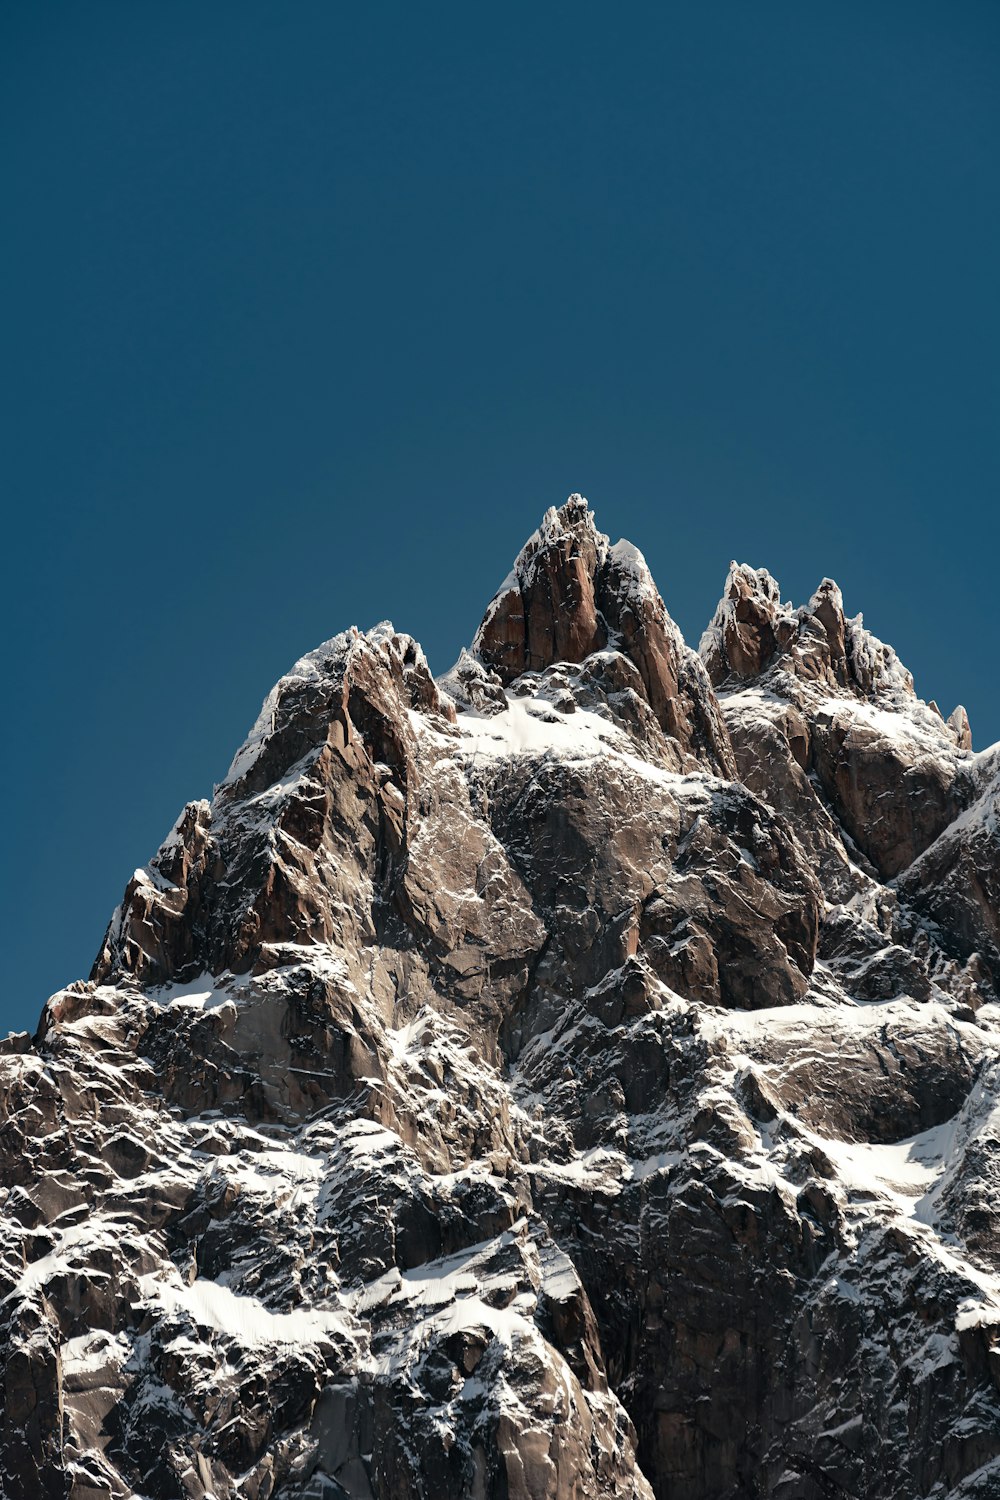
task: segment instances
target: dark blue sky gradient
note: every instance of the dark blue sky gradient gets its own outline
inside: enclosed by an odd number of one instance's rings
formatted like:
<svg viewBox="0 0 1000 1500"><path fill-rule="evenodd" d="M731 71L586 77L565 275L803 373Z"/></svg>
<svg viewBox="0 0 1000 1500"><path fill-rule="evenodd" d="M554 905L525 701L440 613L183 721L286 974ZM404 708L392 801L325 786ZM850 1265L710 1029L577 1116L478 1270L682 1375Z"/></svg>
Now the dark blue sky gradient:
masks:
<svg viewBox="0 0 1000 1500"><path fill-rule="evenodd" d="M946 711L965 701L978 747L1000 736L997 678L1000 6L965 3L527 5L266 3L9 3L0 8L5 543L2 552L6 682L2 1025L31 1027L47 994L87 970L130 871L149 857L186 799L211 793L273 680L302 652L344 627L389 617L422 640L436 670L449 665L542 509L581 489L606 530L643 548L673 614L695 644L719 596L730 557L768 566L798 603L829 573Z"/></svg>

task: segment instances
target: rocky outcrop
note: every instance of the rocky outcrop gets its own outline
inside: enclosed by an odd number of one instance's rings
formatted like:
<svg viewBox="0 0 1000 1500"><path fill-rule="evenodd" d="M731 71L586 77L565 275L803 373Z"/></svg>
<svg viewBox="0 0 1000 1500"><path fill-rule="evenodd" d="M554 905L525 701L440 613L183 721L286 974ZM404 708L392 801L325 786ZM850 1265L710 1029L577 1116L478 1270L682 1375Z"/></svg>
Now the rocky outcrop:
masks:
<svg viewBox="0 0 1000 1500"><path fill-rule="evenodd" d="M636 549L602 536L579 496L546 515L456 666L436 683L416 642L388 626L336 636L278 682L212 801L189 804L155 858L129 882L91 975L48 1000L37 1033L0 1043L0 1380L0 1496L193 1500L571 1500L981 1500L1000 1486L999 959L996 755L972 756L966 719L921 703L896 655L846 615L834 584L794 611L765 572L735 566L698 658L684 645Z"/></svg>

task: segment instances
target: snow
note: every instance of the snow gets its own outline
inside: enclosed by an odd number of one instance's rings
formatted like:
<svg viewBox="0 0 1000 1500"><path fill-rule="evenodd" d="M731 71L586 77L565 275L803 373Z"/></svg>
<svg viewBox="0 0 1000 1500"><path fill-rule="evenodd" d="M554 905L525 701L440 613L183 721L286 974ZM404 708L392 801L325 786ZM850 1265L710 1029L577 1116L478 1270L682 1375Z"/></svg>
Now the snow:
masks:
<svg viewBox="0 0 1000 1500"><path fill-rule="evenodd" d="M141 1291L150 1301L170 1313L186 1313L199 1325L234 1338L244 1345L283 1343L298 1344L316 1343L333 1333L354 1337L355 1327L344 1310L315 1308L274 1313L255 1297L240 1294L217 1281L198 1278L189 1287L178 1279L166 1281L153 1274L140 1278Z"/></svg>
<svg viewBox="0 0 1000 1500"><path fill-rule="evenodd" d="M46 1286L49 1281L60 1275L73 1271L78 1260L86 1261L88 1254L94 1250L114 1249L117 1243L112 1226L88 1221L64 1227L60 1232L57 1244L45 1255L25 1266L14 1290L3 1301L25 1297ZM97 1276L103 1273L89 1271L88 1275Z"/></svg>
<svg viewBox="0 0 1000 1500"><path fill-rule="evenodd" d="M211 1174L236 1184L242 1193L263 1197L273 1206L299 1206L315 1197L323 1175L325 1155L310 1155L284 1145L261 1150L243 1151L237 1156L222 1157L213 1163Z"/></svg>
<svg viewBox="0 0 1000 1500"><path fill-rule="evenodd" d="M627 540L621 539L608 550L608 557L629 580L632 586L633 597L657 604L661 601L647 563L641 551Z"/></svg>
<svg viewBox="0 0 1000 1500"><path fill-rule="evenodd" d="M912 698L903 706L887 708L846 693L822 698L812 706L814 713L828 715L835 720L846 716L902 750L905 756L912 755L914 748L939 759L944 754L955 758L958 753L953 737L946 728L942 719L918 699Z"/></svg>
<svg viewBox="0 0 1000 1500"><path fill-rule="evenodd" d="M364 1336L356 1320L377 1311L378 1368L398 1378L401 1354L426 1347L428 1332L487 1328L507 1351L525 1339L538 1343L533 1285L557 1300L579 1293L577 1271L563 1252L527 1237L523 1221L506 1235L403 1273L396 1269L341 1298L324 1290L322 1306L276 1312L257 1297L240 1292L238 1274L189 1282L166 1260L140 1283L153 1307L249 1345L311 1344L337 1333L355 1340ZM381 1187L410 1180L439 1193L463 1176L482 1176L507 1196L522 1189L493 1173L493 1158L471 1161L461 1172L439 1173L392 1129L366 1117L342 1123L355 1101L337 1099L293 1131L275 1125L273 1138L221 1119L189 1136L186 1153L169 1141L170 1163L132 1181L133 1199L189 1170L197 1186L234 1184L249 1198L235 1209L282 1236L299 1223L349 1236L372 1209L391 1215L394 1196ZM1000 1135L1000 1123L979 1111L891 1144L832 1139L808 1128L789 1111L773 1130L765 1125L731 1164L736 1181L767 1181L792 1200L801 1181L786 1173L788 1140L816 1142L834 1166L830 1187L857 1225L907 1222L906 1237L964 1281L957 1328L1000 1325L1000 1283L960 1261L958 1242L936 1228L949 1172L962 1173L964 1150L977 1129ZM495 716L462 710L453 728L413 710L409 722L426 743L428 784L443 764L456 784L478 760L552 756L564 763L611 759L645 777L687 787L685 809L714 795L737 795L730 786L704 775L680 776L641 758L641 747L599 711L558 709L580 682L569 663L543 677L527 675L520 685L533 695L508 698ZM420 1108L466 1108L462 1094L478 1090L475 1108L487 1119L503 1084L494 1068L480 1063L466 1034L427 1005L408 1023L390 1029L391 1002L375 1007L380 987L364 978L359 957L356 990L342 954L332 945L282 944L282 962L295 952L300 961L253 979L255 993L276 993L301 982L303 963L356 998L386 1069L386 1079L360 1079L411 1102L418 1087ZM807 1003L757 1012L717 1012L674 999L682 1020L693 1012L703 1037L729 1040L728 1054L719 1045L719 1075L732 1068L728 1083L748 1060L739 1049L770 1042L766 1055L835 1062L838 1044L914 1008L909 1000L869 1006ZM685 1146L683 1108L670 1097L656 1101L657 1115L628 1117L628 1153L599 1145L564 1160L544 1160L524 1169L542 1183L565 1182L583 1195L616 1195L661 1173L697 1174L716 1147L697 1140ZM388 621L363 637L347 631L302 659L271 693L227 780L243 777L276 727L284 693L317 683L325 690L354 650L396 651ZM820 709L891 738L941 754L948 737L936 714L913 698L896 713L884 705L815 686L807 690ZM122 1225L105 1221L99 1231L85 1223L62 1231L50 1253L24 1270L16 1294L32 1293L66 1270L86 1271L86 1251L116 1245ZM207 973L148 992L156 1006L208 1011L231 1004L249 980ZM91 1332L62 1345L63 1364L69 1371L98 1371L120 1356L111 1335ZM629 597L660 601L641 552L621 541L605 553L624 577ZM240 806L266 815L298 785L315 751ZM550 510L496 598L519 588L520 571L533 567L534 551L564 531L556 510ZM762 714L788 710L787 701L757 685L727 696L729 707ZM952 827L996 825L999 780ZM408 976L397 1014L407 1015L422 997L423 972L387 968L399 988L398 972ZM571 1030L534 1037L528 1046L578 1056ZM419 1068L433 1080L436 1069L455 1075L438 1091L414 1083L407 1098L408 1072ZM951 1358L947 1334L933 1333L927 1342L942 1363ZM721 1084L698 1097L721 1109L732 1097ZM408 845L411 857L419 855L421 838L437 836L429 817ZM542 1137L549 1125L540 1107L522 1119ZM838 1295L862 1299L868 1292L837 1276ZM553 1152L569 1155L571 1137L552 1131ZM489 1387L470 1377L461 1397L481 1396ZM526 1283L523 1266L537 1253L540 1272ZM89 1016L72 1025L100 1030L111 1023ZM862 919L867 890L846 904ZM139 878L165 885L155 869L139 873ZM890 688L906 684L892 669L888 674ZM232 1261L246 1276L249 1256ZM617 1232L628 1234L634 1226L620 1218ZM158 1240L145 1265L164 1253ZM208 1152L228 1151L207 1164ZM753 1064L773 1078L770 1065ZM608 982L606 974L585 998ZM861 1204L862 1193L880 1201ZM636 800L640 817L648 804Z"/></svg>
<svg viewBox="0 0 1000 1500"><path fill-rule="evenodd" d="M579 708L567 714L559 711L546 697L508 697L506 709L487 717L472 711L461 711L456 721L460 739L456 758L470 762L496 761L511 757L553 756L567 765L611 757L637 775L677 791L681 788L710 792L729 785L703 773L679 774L636 753L636 746L624 730L600 714ZM442 746L455 743L431 728L419 714L411 711L410 722L418 735L430 735Z"/></svg>
<svg viewBox="0 0 1000 1500"><path fill-rule="evenodd" d="M903 759L908 760L918 754L954 760L965 753L958 751L953 736L939 716L923 702L912 695L888 707L857 696L849 691L817 693L800 684L800 689L808 705L809 715L835 722L851 731L855 728L871 731L896 749ZM782 718L794 704L766 685L755 683L732 689L719 689L718 695L727 715L739 714L743 720L769 721Z"/></svg>
<svg viewBox="0 0 1000 1500"><path fill-rule="evenodd" d="M581 1293L582 1288L579 1276L573 1263L567 1255L554 1244L546 1244L540 1252L540 1262L542 1273L542 1288L546 1296L556 1301L562 1301Z"/></svg>
<svg viewBox="0 0 1000 1500"><path fill-rule="evenodd" d="M956 1331L960 1332L976 1327L994 1327L1000 1324L1000 1301L993 1303L985 1303L973 1297L963 1299L955 1323Z"/></svg>
<svg viewBox="0 0 1000 1500"><path fill-rule="evenodd" d="M205 799L200 799L186 805L179 814L166 838L162 842L159 852L162 855L175 849L182 843L182 837L181 830L192 809L198 809L203 815L210 812L210 803Z"/></svg>
<svg viewBox="0 0 1000 1500"><path fill-rule="evenodd" d="M785 696L775 695L759 683L736 692L719 691L729 711L754 711L757 716L769 717L768 708L787 710L789 703L806 707L809 715L827 715L842 722L846 717L870 729L911 757L915 750L937 756L967 756L957 746L958 722L947 725L938 711L915 696L912 676L892 649L865 628L862 615L844 619L846 652L858 685L833 691L799 678L794 691ZM781 678L795 672L796 634L810 633L818 613L830 606L842 616L844 602L839 587L831 579L824 579L807 605L796 610L780 601L779 586L766 570L733 563L730 568L724 594L700 642L700 655L706 659L722 648L725 631L735 623L737 597L748 593L756 598L764 613L791 630L790 644L778 657L767 679L780 690Z"/></svg>
<svg viewBox="0 0 1000 1500"><path fill-rule="evenodd" d="M847 1193L878 1203L880 1215L906 1223L920 1251L969 1288L956 1323L957 1330L1000 1324L1000 1278L968 1260L961 1242L949 1230L944 1201L951 1181L962 1176L965 1151L971 1139L994 1140L1000 1136L1000 1108L996 1078L982 1075L960 1112L951 1119L910 1137L887 1143L839 1139L794 1121L795 1130L821 1150L836 1169L836 1180ZM810 1030L823 1035L817 1058L836 1055L827 1050L840 1034L882 1026L887 1012L902 1013L913 1008L912 1001L895 1001L880 1005L876 1016L868 1006L823 1008L808 1003L750 1013L710 1014L702 1018L701 1029L714 1039L725 1035L730 1042L729 1062L738 1069L748 1059L739 1050L741 1044L771 1041L801 1057L803 1045L810 1046ZM782 1179L780 1131L766 1125L759 1134L779 1186ZM953 1357L950 1347L943 1344L925 1359L924 1372ZM855 1200L850 1208L858 1223L870 1222L874 1204ZM960 1032L962 1023L950 1023Z"/></svg>
<svg viewBox="0 0 1000 1500"><path fill-rule="evenodd" d="M95 1374L113 1365L122 1366L128 1359L131 1351L130 1340L123 1334L116 1334L103 1330L92 1330L65 1341L60 1348L60 1358L64 1376L79 1376L85 1374Z"/></svg>
<svg viewBox="0 0 1000 1500"><path fill-rule="evenodd" d="M132 876L132 881L139 886L149 886L160 892L167 892L177 889L153 864L142 867L135 867Z"/></svg>
<svg viewBox="0 0 1000 1500"><path fill-rule="evenodd" d="M334 670L342 664L350 648L360 637L356 627L352 627L328 640L296 661L288 673L282 676L266 697L256 720L243 745L237 753L221 786L225 787L239 780L252 768L265 744L274 731L277 713L282 699L290 690L321 682L329 677Z"/></svg>
<svg viewBox="0 0 1000 1500"><path fill-rule="evenodd" d="M839 1029L853 1025L863 1025L865 1013L861 1007L826 1007L805 1001L795 1004L757 1009L752 1011L731 1011L713 1010L701 1015L698 1028L711 1040L725 1035L735 1047L744 1042L768 1038L783 1031L793 1031L812 1026L824 1027L827 1032L833 1027Z"/></svg>
<svg viewBox="0 0 1000 1500"><path fill-rule="evenodd" d="M992 1096L985 1081L979 1082L964 1109L953 1118L917 1134L888 1144L840 1139L796 1124L832 1161L844 1187L884 1198L897 1212L926 1226L937 1223L938 1199L946 1176L956 1168L967 1140L975 1133L987 1133L995 1126L1000 1134L1000 1108L993 1110ZM835 1057L839 1038L880 1033L896 1018L903 1024L915 1011L925 1015L931 1006L902 999L872 1005L819 1006L808 1002L750 1012L709 1012L700 1019L700 1031L712 1041L726 1038L730 1063L737 1069L750 1062L768 1076L770 1065L752 1061L755 1049L763 1045L765 1056L787 1051L802 1060L813 1050L818 1061ZM948 1025L960 1036L965 1024L948 1017Z"/></svg>
<svg viewBox="0 0 1000 1500"><path fill-rule="evenodd" d="M352 1310L360 1317L379 1307L386 1315L405 1313L405 1320L396 1339L383 1346L375 1366L379 1374L390 1375L407 1351L421 1347L431 1326L439 1336L469 1329L487 1328L508 1350L525 1337L537 1343L539 1336L532 1320L537 1304L536 1294L523 1291L511 1297L523 1280L523 1263L513 1263L500 1271L490 1265L497 1252L512 1246L523 1233L527 1222L522 1219L494 1240L483 1242L447 1257L401 1272L396 1267L355 1294ZM564 1286L564 1269L558 1261L552 1264L553 1288Z"/></svg>
<svg viewBox="0 0 1000 1500"><path fill-rule="evenodd" d="M486 758L500 758L513 755L555 753L566 759L590 759L621 743L624 737L618 729L597 713L581 709L564 716L543 698L509 698L506 710L489 718L468 711L459 715L458 722L464 752Z"/></svg>
<svg viewBox="0 0 1000 1500"><path fill-rule="evenodd" d="M181 984L169 984L150 989L147 993L154 1003L164 1009L176 1006L204 1010L217 1009L233 1001L233 991L248 987L248 979L236 980L227 975L224 981L216 978L206 971L189 981Z"/></svg>
<svg viewBox="0 0 1000 1500"><path fill-rule="evenodd" d="M545 1176L561 1182L587 1188L617 1191L630 1172L624 1153L603 1147L593 1147L564 1162L550 1161L532 1164L528 1169L534 1176Z"/></svg>
<svg viewBox="0 0 1000 1500"><path fill-rule="evenodd" d="M891 1143L845 1142L826 1136L817 1137L825 1153L834 1163L843 1181L851 1187L887 1195L897 1200L924 1198L942 1175L955 1141L955 1121L949 1121L912 1137ZM928 1205L901 1204L905 1212L921 1219L928 1211Z"/></svg>
<svg viewBox="0 0 1000 1500"><path fill-rule="evenodd" d="M508 595L519 592L520 586L516 566L507 575L489 603L477 633L476 642L481 638L482 633Z"/></svg>
<svg viewBox="0 0 1000 1500"><path fill-rule="evenodd" d="M532 535L521 550L512 571L523 587L529 586L533 580L537 556L542 550L566 537L570 532L562 520L560 511L553 506L546 511L539 527ZM587 501L578 493L572 493L563 506L573 506L585 513L593 534L599 562L603 562L608 552L609 538L594 527L592 514L587 510Z"/></svg>

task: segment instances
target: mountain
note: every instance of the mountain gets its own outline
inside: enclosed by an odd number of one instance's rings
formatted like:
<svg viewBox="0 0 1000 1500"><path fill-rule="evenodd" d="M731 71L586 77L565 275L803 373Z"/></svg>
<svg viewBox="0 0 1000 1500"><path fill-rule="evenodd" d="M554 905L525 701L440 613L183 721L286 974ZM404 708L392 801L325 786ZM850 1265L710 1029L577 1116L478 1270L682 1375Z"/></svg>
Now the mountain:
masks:
<svg viewBox="0 0 1000 1500"><path fill-rule="evenodd" d="M334 636L279 680L211 802L190 803L115 910L91 975L49 999L36 1034L9 1037L0 1056L3 1340L0 1493L8 1500L209 1500L650 1500L979 1500L1000 1495L1000 752L974 753L964 710L946 720L827 580L797 609L766 572L734 564L698 653L683 642L637 549L600 534L584 501L575 495L529 538L453 670L436 682L417 643L388 624Z"/></svg>

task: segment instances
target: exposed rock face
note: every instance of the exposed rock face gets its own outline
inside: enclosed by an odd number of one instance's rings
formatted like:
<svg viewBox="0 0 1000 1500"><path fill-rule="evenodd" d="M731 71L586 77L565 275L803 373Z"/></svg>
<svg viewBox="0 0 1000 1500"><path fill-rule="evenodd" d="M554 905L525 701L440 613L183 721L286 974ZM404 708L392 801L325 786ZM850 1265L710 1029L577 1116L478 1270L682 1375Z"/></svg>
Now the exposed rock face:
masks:
<svg viewBox="0 0 1000 1500"><path fill-rule="evenodd" d="M698 658L682 642L637 551L599 534L582 500L546 515L456 666L436 684L416 643L387 625L334 637L280 680L212 801L189 804L153 861L130 880L91 975L48 1001L37 1033L0 1044L0 1193L3 1203L0 1496L208 1500L583 1500L971 1500L1000 1495L1000 794L996 752L973 756L964 710L946 723L826 581L803 610L784 605L769 574L735 566Z"/></svg>
<svg viewBox="0 0 1000 1500"><path fill-rule="evenodd" d="M965 809L899 878L899 888L915 910L934 923L941 947L955 958L968 964L978 977L979 989L995 995L1000 987L1000 863L997 856L1000 845L1000 758L995 749L973 760L960 783Z"/></svg>

